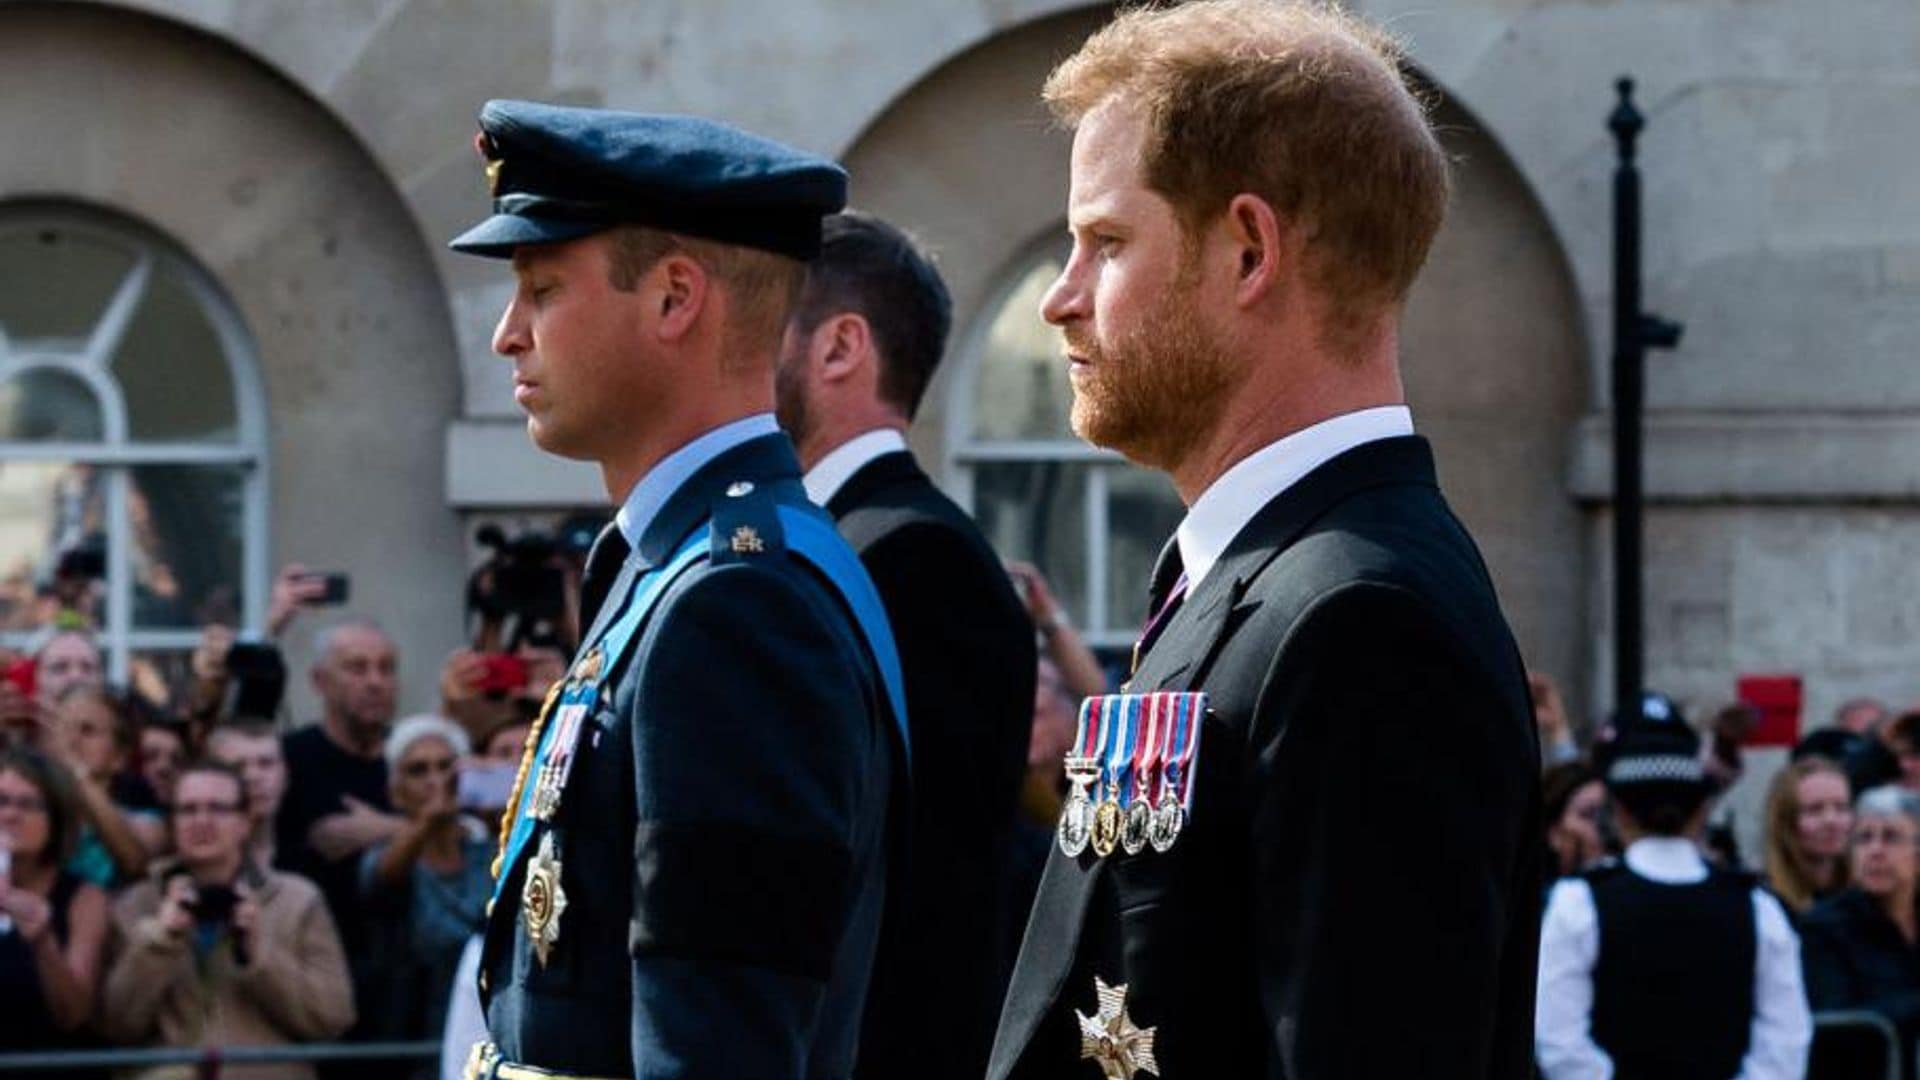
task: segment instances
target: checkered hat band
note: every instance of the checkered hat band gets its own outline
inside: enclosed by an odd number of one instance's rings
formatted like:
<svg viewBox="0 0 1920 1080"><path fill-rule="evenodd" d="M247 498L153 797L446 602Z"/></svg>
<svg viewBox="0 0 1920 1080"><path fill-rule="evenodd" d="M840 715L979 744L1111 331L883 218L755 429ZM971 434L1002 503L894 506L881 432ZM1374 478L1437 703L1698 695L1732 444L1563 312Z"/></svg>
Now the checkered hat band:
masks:
<svg viewBox="0 0 1920 1080"><path fill-rule="evenodd" d="M1655 755L1624 758L1616 762L1609 768L1606 779L1609 783L1694 782L1704 779L1704 768L1697 758L1683 755Z"/></svg>

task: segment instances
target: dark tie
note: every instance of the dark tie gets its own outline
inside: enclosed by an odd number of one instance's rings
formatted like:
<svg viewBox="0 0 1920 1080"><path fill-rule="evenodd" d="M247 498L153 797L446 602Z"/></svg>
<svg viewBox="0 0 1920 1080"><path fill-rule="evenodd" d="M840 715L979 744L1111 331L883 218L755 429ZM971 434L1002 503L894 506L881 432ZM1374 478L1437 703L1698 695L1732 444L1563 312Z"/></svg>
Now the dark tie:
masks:
<svg viewBox="0 0 1920 1080"><path fill-rule="evenodd" d="M584 636L592 625L630 551L629 547L616 523L610 522L599 534L590 550L581 581L580 625L579 632Z"/></svg>
<svg viewBox="0 0 1920 1080"><path fill-rule="evenodd" d="M1189 583L1176 543L1170 540L1157 562L1150 592L1150 613L1134 649L1132 670L1137 673L1140 663L1171 621L1188 591Z"/></svg>

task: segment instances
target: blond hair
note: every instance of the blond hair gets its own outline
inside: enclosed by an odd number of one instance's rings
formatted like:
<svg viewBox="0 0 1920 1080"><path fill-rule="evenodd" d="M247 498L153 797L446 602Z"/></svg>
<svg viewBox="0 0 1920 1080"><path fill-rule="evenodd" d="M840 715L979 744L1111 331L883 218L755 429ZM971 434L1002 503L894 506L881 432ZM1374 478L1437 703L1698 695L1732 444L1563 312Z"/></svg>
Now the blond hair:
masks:
<svg viewBox="0 0 1920 1080"><path fill-rule="evenodd" d="M730 299L730 317L725 332L729 369L740 374L773 363L784 327L799 298L806 279L805 265L795 259L771 252L685 236L643 226L623 226L610 230L609 283L618 290L632 291L647 271L669 254L682 253L695 261L724 288Z"/></svg>
<svg viewBox="0 0 1920 1080"><path fill-rule="evenodd" d="M1765 817L1764 862L1768 886L1792 911L1803 912L1812 906L1817 888L1799 844L1799 783L1810 776L1828 774L1847 780L1844 769L1826 758L1811 756L1794 762L1776 774L1767 794ZM1838 862L1836 884L1845 885L1848 869L1845 858Z"/></svg>
<svg viewBox="0 0 1920 1080"><path fill-rule="evenodd" d="M1141 167L1147 185L1171 203L1190 242L1242 192L1260 196L1306 235L1305 267L1310 283L1326 296L1337 334L1360 332L1404 299L1444 218L1449 192L1446 158L1428 121L1426 104L1402 70L1401 44L1379 28L1326 4L1272 0L1196 0L1176 7L1145 7L1124 12L1053 70L1042 95L1057 119L1070 128L1112 100L1140 109L1146 128Z"/></svg>

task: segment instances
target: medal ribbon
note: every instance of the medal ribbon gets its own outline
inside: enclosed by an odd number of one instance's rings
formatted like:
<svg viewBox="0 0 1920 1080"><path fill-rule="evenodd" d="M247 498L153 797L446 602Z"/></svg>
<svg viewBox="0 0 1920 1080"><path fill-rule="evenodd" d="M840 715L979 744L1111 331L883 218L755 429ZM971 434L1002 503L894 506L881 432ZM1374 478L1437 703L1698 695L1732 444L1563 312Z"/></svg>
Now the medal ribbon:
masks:
<svg viewBox="0 0 1920 1080"><path fill-rule="evenodd" d="M1083 700L1078 719L1078 724L1072 754L1089 759L1095 759L1100 753L1098 742L1104 726L1094 718L1104 704L1105 697L1096 695Z"/></svg>
<svg viewBox="0 0 1920 1080"><path fill-rule="evenodd" d="M1153 794L1152 785L1165 749L1165 743L1174 704L1169 693L1154 693L1146 696L1144 725L1142 729L1135 764L1133 799L1143 801L1151 801Z"/></svg>
<svg viewBox="0 0 1920 1080"><path fill-rule="evenodd" d="M1119 695L1113 698L1115 727L1108 757L1109 775L1108 779L1114 792L1113 802L1123 807L1130 800L1131 792L1129 782L1141 709L1142 697L1138 695Z"/></svg>
<svg viewBox="0 0 1920 1080"><path fill-rule="evenodd" d="M1206 695L1199 693L1182 693L1177 695L1178 701L1177 717L1169 735L1170 748L1166 761L1162 787L1165 795L1177 800L1182 807L1190 809L1191 767L1197 747L1201 718L1206 706Z"/></svg>

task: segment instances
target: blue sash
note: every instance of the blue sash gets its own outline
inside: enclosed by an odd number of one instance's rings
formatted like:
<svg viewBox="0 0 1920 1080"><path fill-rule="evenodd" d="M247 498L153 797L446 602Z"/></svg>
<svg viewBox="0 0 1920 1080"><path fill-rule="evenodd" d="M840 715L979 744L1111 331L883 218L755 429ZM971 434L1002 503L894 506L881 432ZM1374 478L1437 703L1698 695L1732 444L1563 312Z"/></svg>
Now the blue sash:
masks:
<svg viewBox="0 0 1920 1080"><path fill-rule="evenodd" d="M823 574L848 605L881 678L907 762L911 759L903 674L885 609L862 564L831 525L806 510L782 504L776 508L787 546ZM662 566L646 573L631 589L632 601L598 638L584 643L578 654L582 659L600 650L599 676L613 672L670 585L692 566L710 556L708 526L703 526ZM599 678L575 681L572 677L552 708L528 771L488 910L492 908L534 832L535 818L531 811L542 770L555 750L562 731L577 741L582 727L555 722L564 710L579 709L589 722L599 693ZM573 753L570 745L560 752Z"/></svg>

